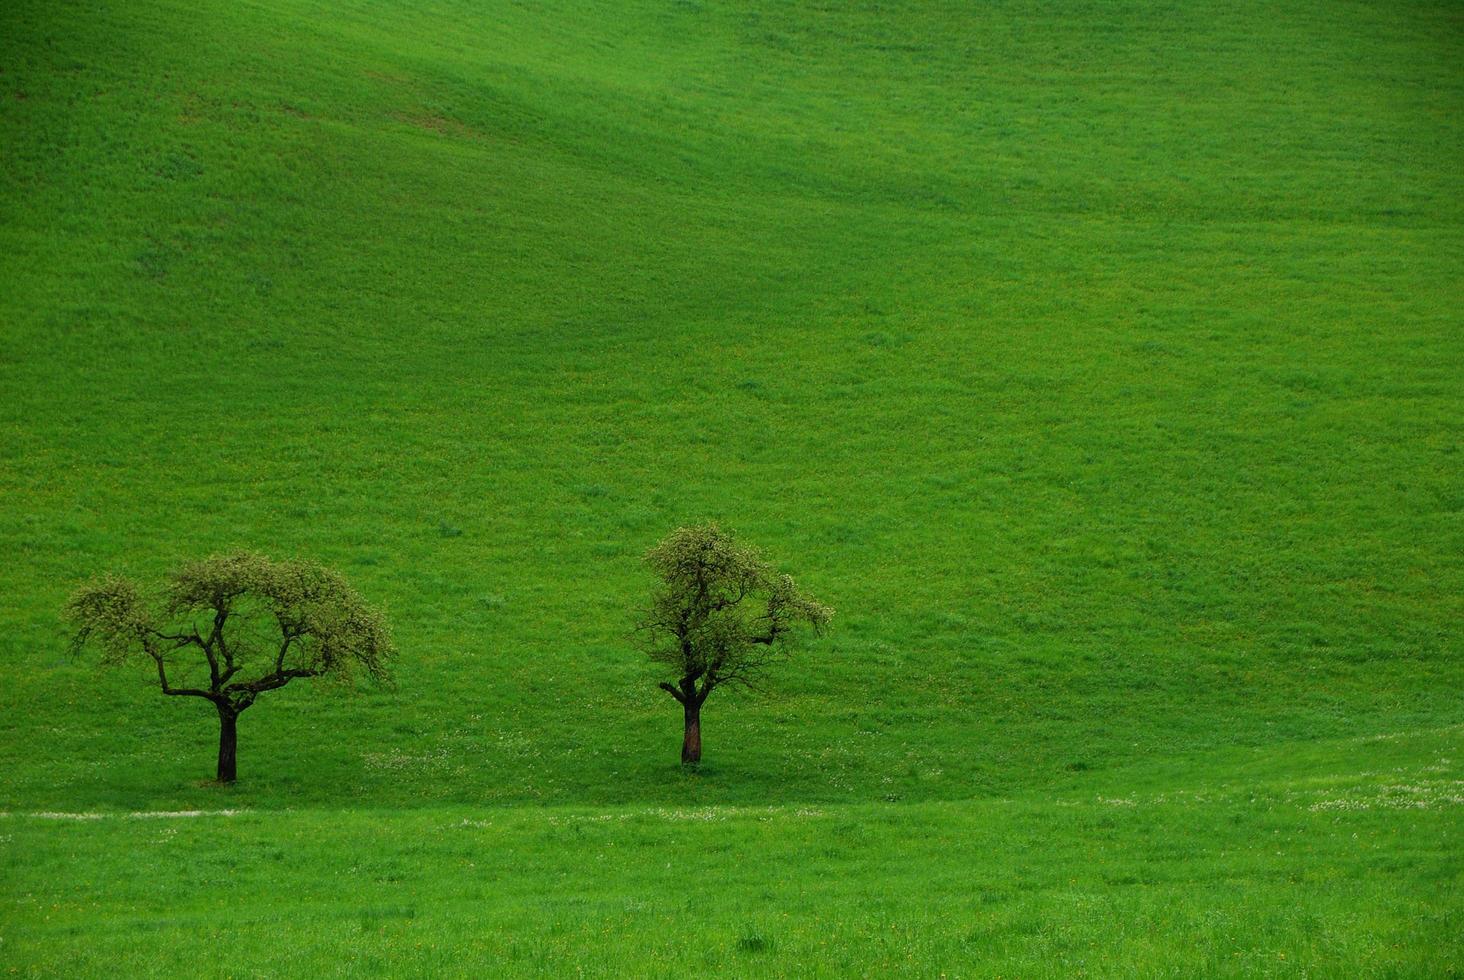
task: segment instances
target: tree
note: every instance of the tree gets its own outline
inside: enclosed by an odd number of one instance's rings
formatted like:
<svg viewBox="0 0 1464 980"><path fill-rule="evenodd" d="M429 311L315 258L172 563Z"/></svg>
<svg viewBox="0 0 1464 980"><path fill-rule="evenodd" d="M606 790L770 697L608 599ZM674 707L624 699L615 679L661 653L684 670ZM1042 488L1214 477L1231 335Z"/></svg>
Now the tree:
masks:
<svg viewBox="0 0 1464 980"><path fill-rule="evenodd" d="M831 620L832 610L802 593L789 576L775 573L756 549L740 544L714 523L677 529L646 555L646 563L661 580L638 627L650 659L668 668L674 678L657 684L684 707L683 764L696 764L701 758L700 710L710 693L723 684L740 684L752 689L766 668L787 655L790 640L801 624L820 634Z"/></svg>
<svg viewBox="0 0 1464 980"><path fill-rule="evenodd" d="M120 665L145 657L152 664L164 695L202 698L216 706L220 724L217 778L222 784L236 781L237 718L263 693L278 689L299 678L331 678L348 684L358 671L377 681L386 681L395 651L386 622L336 572L306 561L273 561L257 554L241 553L188 563L177 569L154 595L125 578L107 577L84 586L71 597L65 611L76 628L73 645L77 652L90 644L100 648L102 663Z"/></svg>

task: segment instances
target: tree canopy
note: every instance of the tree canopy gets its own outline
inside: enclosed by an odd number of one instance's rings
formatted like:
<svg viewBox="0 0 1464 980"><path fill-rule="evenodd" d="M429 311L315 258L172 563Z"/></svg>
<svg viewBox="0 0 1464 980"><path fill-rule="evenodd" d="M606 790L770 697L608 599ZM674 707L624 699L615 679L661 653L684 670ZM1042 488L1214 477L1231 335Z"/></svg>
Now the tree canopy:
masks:
<svg viewBox="0 0 1464 980"><path fill-rule="evenodd" d="M388 681L395 649L386 620L334 571L309 561L276 561L247 551L189 562L176 569L158 589L150 592L129 579L108 575L81 588L68 601L66 612L75 627L74 650L95 647L104 663L121 665L141 658L151 662L164 695L200 697L214 704L221 718L219 780L235 779L233 738L237 716L252 705L260 694L280 688L298 678L328 678L347 684L360 674L379 682Z"/></svg>
<svg viewBox="0 0 1464 980"><path fill-rule="evenodd" d="M788 575L776 572L757 549L740 543L714 522L676 529L646 555L646 563L660 581L638 626L649 657L672 675L658 684L685 709L684 763L700 761L699 709L714 689L727 683L755 688L766 667L788 655L791 640L801 625L821 634L831 620L834 611L805 594Z"/></svg>

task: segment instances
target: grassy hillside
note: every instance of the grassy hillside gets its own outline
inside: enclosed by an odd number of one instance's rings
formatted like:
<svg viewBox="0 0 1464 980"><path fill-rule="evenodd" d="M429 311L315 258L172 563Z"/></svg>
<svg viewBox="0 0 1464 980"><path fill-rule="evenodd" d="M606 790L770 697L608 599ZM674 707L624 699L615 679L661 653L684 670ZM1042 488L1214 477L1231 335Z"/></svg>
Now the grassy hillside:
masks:
<svg viewBox="0 0 1464 980"><path fill-rule="evenodd" d="M263 935L329 906L334 917L299 963L240 937L218 969L317 970L364 936L433 943L466 972L510 939L472 946L457 902L471 902L546 972L590 963L601 924L629 915L609 947L623 967L886 972L903 961L932 972L1283 970L1459 970L1458 928L1464 527L1461 523L1464 17L1453 3L834 4L345 2L11 3L0 12L0 637L0 967L101 972L107 953L181 972L165 948L217 911L218 896L193 871L221 824L52 821L32 814L237 809L229 848ZM239 786L210 786L212 709L161 697L145 676L68 658L57 611L70 589L104 568L153 577L181 558L238 546L329 561L390 611L403 652L397 690L340 698L298 687L272 695L242 719ZM627 637L648 580L638 556L676 524L708 517L760 543L838 613L836 632L775 678L771 699L715 694L705 714L706 765L690 776L676 766L680 718ZM1042 849L1039 891L983 919L982 895L1023 888L999 827ZM691 847L705 877L744 882L684 907L656 868ZM546 856L506 889L472 883L458 862L481 850ZM408 869L360 892L329 884L354 846ZM1393 802L1337 811L1285 794L1340 782ZM600 846L656 841L591 888L581 879ZM782 908L834 928L842 961L775 919ZM1143 950L1119 938L1173 905L1191 874L1199 884ZM672 957L644 938L663 914L696 938ZM876 829L839 849L802 812ZM1268 830L1320 840L1305 858L1254 844ZM465 820L500 829L435 849L425 838ZM688 837L655 815L684 808L718 818ZM92 888L96 904L47 920L46 901ZM1098 950L1062 967L1050 925ZM594 905L562 920L535 911L575 895ZM630 836L570 837L595 814ZM1212 924L1191 958L1157 952ZM903 879L889 864L905 839L918 851ZM1384 840L1375 856L1346 846L1352 832ZM1427 788L1417 807L1375 782ZM1075 901L1102 922L1071 926ZM1302 910L1268 926L1261 908ZM1183 790L1188 811L1153 803Z"/></svg>

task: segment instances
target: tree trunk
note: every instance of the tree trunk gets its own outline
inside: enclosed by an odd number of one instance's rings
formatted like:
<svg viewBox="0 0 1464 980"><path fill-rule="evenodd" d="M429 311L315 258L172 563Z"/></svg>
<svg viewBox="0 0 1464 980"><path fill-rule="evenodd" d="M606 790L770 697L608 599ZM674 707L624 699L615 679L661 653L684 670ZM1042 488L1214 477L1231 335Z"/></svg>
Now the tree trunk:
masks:
<svg viewBox="0 0 1464 980"><path fill-rule="evenodd" d="M217 769L217 780L221 783L232 783L236 781L237 713L231 708L220 705L218 708L221 725Z"/></svg>
<svg viewBox="0 0 1464 980"><path fill-rule="evenodd" d="M684 765L699 763L701 757L700 712L700 703L692 698L684 702L684 718L685 726L681 760Z"/></svg>

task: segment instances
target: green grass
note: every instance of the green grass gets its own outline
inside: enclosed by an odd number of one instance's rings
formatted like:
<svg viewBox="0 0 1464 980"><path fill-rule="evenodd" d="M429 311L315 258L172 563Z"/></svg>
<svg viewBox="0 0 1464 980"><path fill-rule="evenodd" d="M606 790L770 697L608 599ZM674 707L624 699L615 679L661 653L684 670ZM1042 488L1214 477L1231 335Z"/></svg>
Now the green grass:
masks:
<svg viewBox="0 0 1464 980"><path fill-rule="evenodd" d="M1451 2L845 4L210 2L11 3L0 6L0 790L0 968L32 973L195 972L202 929L207 972L677 972L698 966L733 973L1458 973L1464 590L1459 447L1464 405L1464 14ZM302 688L272 694L242 718L239 786L210 786L215 723L206 707L162 698L145 677L69 659L57 614L67 591L103 568L152 577L179 559L238 546L329 561L390 612L403 653L398 690L339 698ZM834 634L773 679L771 699L715 694L703 717L707 765L691 776L675 766L680 718L627 637L648 580L637 557L676 524L710 517L762 545L839 613ZM224 808L235 817L132 820L132 811ZM1332 790L1381 803L1358 811L1310 808ZM1419 806L1374 782L1430 785ZM85 823L27 816L41 811L114 814Z"/></svg>
<svg viewBox="0 0 1464 980"><path fill-rule="evenodd" d="M13 818L0 823L13 853L6 865L26 924L6 938L16 957L64 974L250 970L272 975L479 975L483 973L815 975L1259 975L1448 974L1464 953L1457 818L1464 768L1435 754L1458 746L1458 729L1397 739L1331 742L1308 749L1309 779L1294 780L1295 760L1258 752L1209 771L1200 788L954 802L758 807L513 808L255 812L195 817ZM1217 770L1237 782L1211 784Z"/></svg>

